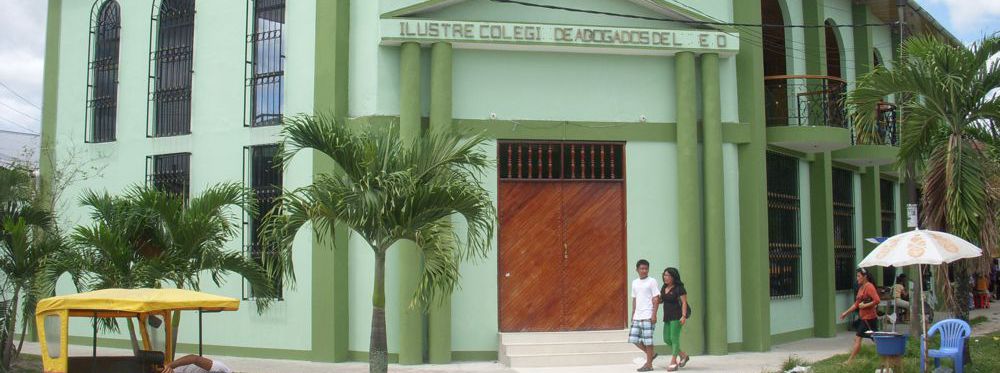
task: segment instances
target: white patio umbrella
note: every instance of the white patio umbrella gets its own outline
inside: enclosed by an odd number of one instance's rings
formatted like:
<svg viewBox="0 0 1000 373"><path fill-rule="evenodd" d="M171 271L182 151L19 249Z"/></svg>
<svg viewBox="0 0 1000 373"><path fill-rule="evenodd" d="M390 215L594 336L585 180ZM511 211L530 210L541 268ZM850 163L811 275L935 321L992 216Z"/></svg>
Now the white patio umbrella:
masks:
<svg viewBox="0 0 1000 373"><path fill-rule="evenodd" d="M916 229L890 237L880 244L867 256L859 263L859 267L884 266L882 267L893 266L898 267L910 265L918 265L918 286L922 286L922 273L920 264L937 265L953 262L960 259L980 257L982 254L982 250L962 238L943 232ZM920 307L921 311L921 323L924 336L927 332L926 319L926 311L924 307L923 291L921 291Z"/></svg>

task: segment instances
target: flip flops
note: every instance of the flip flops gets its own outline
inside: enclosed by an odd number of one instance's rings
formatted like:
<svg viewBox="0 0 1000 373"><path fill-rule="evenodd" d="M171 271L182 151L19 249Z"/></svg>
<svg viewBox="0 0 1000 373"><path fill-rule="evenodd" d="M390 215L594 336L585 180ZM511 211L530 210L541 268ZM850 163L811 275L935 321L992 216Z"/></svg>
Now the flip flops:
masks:
<svg viewBox="0 0 1000 373"><path fill-rule="evenodd" d="M690 356L688 355L686 355L679 363L679 367L685 367L689 360L690 360Z"/></svg>

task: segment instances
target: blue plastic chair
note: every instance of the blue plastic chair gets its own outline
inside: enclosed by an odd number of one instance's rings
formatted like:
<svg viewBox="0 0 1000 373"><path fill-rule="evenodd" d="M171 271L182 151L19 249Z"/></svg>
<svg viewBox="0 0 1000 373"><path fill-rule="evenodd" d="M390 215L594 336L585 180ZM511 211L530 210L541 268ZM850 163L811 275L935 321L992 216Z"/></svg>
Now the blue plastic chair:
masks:
<svg viewBox="0 0 1000 373"><path fill-rule="evenodd" d="M935 368L940 367L940 358L948 358L953 360L956 373L962 373L964 364L963 357L963 353L965 341L971 334L971 328L969 324L964 321L957 319L946 319L940 321L932 326L927 335L922 340L922 347L926 346L926 339L940 331L941 335L941 344L939 349L935 349L927 350L928 356L934 359L934 364ZM923 358L921 361L921 371L925 371L925 363ZM922 353L927 348L921 348Z"/></svg>

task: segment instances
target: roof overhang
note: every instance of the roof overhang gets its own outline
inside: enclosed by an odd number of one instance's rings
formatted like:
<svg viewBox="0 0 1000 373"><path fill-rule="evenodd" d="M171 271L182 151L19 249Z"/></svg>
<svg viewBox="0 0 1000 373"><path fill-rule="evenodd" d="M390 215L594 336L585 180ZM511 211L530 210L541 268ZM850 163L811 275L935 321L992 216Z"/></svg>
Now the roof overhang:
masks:
<svg viewBox="0 0 1000 373"><path fill-rule="evenodd" d="M906 0L904 8L904 19L905 23L909 28L909 33L923 33L935 35L944 39L956 45L964 45L961 41L942 25L928 12L924 9L914 0ZM874 15L882 21L895 23L899 22L899 9L898 0L855 0L855 3L862 3L868 5ZM898 34L898 27L892 31Z"/></svg>

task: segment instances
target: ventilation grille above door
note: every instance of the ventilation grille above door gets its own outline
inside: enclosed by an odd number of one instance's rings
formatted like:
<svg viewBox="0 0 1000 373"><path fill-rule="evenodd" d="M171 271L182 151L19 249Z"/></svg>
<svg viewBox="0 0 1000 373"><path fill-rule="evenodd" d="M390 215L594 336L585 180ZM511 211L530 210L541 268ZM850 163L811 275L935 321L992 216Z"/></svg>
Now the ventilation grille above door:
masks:
<svg viewBox="0 0 1000 373"><path fill-rule="evenodd" d="M624 179L624 144L607 142L572 143L564 142L500 142L498 148L499 177L503 180L559 180L564 181L581 180L593 181L595 180L620 181Z"/></svg>

